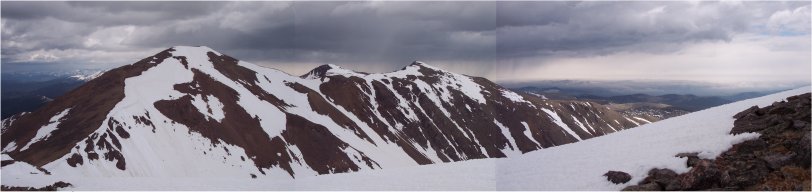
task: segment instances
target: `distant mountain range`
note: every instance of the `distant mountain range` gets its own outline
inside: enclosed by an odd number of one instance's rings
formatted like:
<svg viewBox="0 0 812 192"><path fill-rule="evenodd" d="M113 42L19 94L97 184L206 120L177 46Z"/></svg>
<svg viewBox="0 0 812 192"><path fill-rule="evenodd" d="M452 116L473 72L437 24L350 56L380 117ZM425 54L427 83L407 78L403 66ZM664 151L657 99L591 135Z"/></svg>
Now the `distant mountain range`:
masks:
<svg viewBox="0 0 812 192"><path fill-rule="evenodd" d="M520 82L501 82L499 84L512 89L529 88L533 88L549 90L557 90L574 96L587 95L593 95L605 97L638 94L643 94L657 96L671 94L678 94L702 96L714 96L726 99L733 100L738 96L744 96L763 95L782 91L804 86L809 86L808 82L783 83L763 82L720 83L699 82L693 81L659 80L538 80L540 81Z"/></svg>
<svg viewBox="0 0 812 192"><path fill-rule="evenodd" d="M547 87L543 88L535 87L522 87L513 90L518 92L522 92L548 99L559 100L566 100L589 101L599 103L607 106L611 109L629 116L645 119L652 122L693 112L741 100L758 97L772 93L773 92L747 92L724 96L698 96L690 94L666 94L657 96L645 94L632 94L626 95L604 96L595 95L595 91L590 89Z"/></svg>
<svg viewBox="0 0 812 192"><path fill-rule="evenodd" d="M611 103L619 103L623 104L630 103L660 103L665 104L691 112L700 110L733 102L729 100L713 96L707 96L703 97L692 95L686 95L670 94L657 96L653 96L644 94L634 94L632 95L628 95L605 97L590 95L579 96L580 99L587 99L606 104Z"/></svg>
<svg viewBox="0 0 812 192"><path fill-rule="evenodd" d="M2 76L1 99L0 104L2 104L2 118L4 119L16 114L23 112L31 112L37 109L56 98L78 87L101 73L101 71L96 71L86 75L73 73L61 74L25 73L4 73Z"/></svg>

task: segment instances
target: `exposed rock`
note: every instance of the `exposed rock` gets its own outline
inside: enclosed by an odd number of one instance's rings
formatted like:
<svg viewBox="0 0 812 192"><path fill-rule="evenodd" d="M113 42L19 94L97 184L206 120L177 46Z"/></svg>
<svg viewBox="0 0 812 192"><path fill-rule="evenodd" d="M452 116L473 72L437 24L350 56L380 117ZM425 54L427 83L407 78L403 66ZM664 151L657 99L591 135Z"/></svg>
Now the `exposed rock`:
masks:
<svg viewBox="0 0 812 192"><path fill-rule="evenodd" d="M704 159L700 159L697 163L688 173L680 175L679 178L680 190L695 190L713 188L717 187L720 180L722 171L710 160Z"/></svg>
<svg viewBox="0 0 812 192"><path fill-rule="evenodd" d="M646 184L636 185L625 187L627 188L622 189L622 191L660 191L664 189L656 183L648 183Z"/></svg>
<svg viewBox="0 0 812 192"><path fill-rule="evenodd" d="M0 190L5 191L55 191L61 188L65 188L73 186L72 185L72 184L61 181L59 181L55 183L44 187L39 188L29 187L25 187L9 186L1 185Z"/></svg>
<svg viewBox="0 0 812 192"><path fill-rule="evenodd" d="M758 111L759 108L757 106L753 106L745 110L734 115L733 117L737 119L744 117L746 115L751 114L757 111Z"/></svg>
<svg viewBox="0 0 812 192"><path fill-rule="evenodd" d="M1 162L0 163L2 167L13 164L14 163L16 162L13 160L4 160Z"/></svg>
<svg viewBox="0 0 812 192"><path fill-rule="evenodd" d="M757 132L761 134L757 139L746 141L735 145L714 160L699 159L696 153L679 153L676 157L687 157L687 165L692 168L689 172L678 175L667 169L652 169L647 177L636 185L627 187L623 190L806 190L810 190L810 148L812 144L810 140L810 93L789 97L786 101L778 102L764 108L752 107L735 115L736 120L730 134L737 134L751 132Z"/></svg>
<svg viewBox="0 0 812 192"><path fill-rule="evenodd" d="M687 164L688 167L692 167L700 160L697 152L693 152L691 153L680 153L676 155L675 156L675 157L686 158L688 159L686 164Z"/></svg>
<svg viewBox="0 0 812 192"><path fill-rule="evenodd" d="M81 155L74 153L71 157L66 159L67 163L72 167L76 167L78 163L78 165L79 165L83 164L83 160L81 156Z"/></svg>
<svg viewBox="0 0 812 192"><path fill-rule="evenodd" d="M631 175L627 173L619 171L609 171L603 175L606 176L609 181L615 184L619 184L629 182L627 181L631 180Z"/></svg>
<svg viewBox="0 0 812 192"><path fill-rule="evenodd" d="M669 169L660 169L656 168L649 171L648 176L645 180L640 183L654 183L665 189L665 190L674 189L674 190L679 189L680 185L679 181L677 180L678 174L673 171Z"/></svg>
<svg viewBox="0 0 812 192"><path fill-rule="evenodd" d="M789 164L791 160L795 155L793 152L790 152L786 154L773 154L762 156L761 159L764 160L771 169L779 169L785 165Z"/></svg>
<svg viewBox="0 0 812 192"><path fill-rule="evenodd" d="M100 76L69 92L37 110L20 117L10 124L4 127L1 142L3 147L11 143L28 143L36 136L38 129L33 129L50 123L49 118L68 109L71 109L60 121L55 131L51 132L49 137L44 141L34 143L27 150L21 151L17 150L6 152L16 160L25 162L35 166L42 166L69 154L72 148L90 136L102 125L107 113L113 109L115 105L124 98L124 80L130 77L139 76L145 71L155 66L171 56L174 49L170 48L150 57L141 60L131 65L126 65L104 73ZM88 158L93 159L90 154Z"/></svg>
<svg viewBox="0 0 812 192"><path fill-rule="evenodd" d="M798 191L810 191L810 173L808 169L804 169L799 167L791 166L782 167L780 171L773 172L765 178L763 183L754 189L756 190L783 191L791 191L789 190Z"/></svg>

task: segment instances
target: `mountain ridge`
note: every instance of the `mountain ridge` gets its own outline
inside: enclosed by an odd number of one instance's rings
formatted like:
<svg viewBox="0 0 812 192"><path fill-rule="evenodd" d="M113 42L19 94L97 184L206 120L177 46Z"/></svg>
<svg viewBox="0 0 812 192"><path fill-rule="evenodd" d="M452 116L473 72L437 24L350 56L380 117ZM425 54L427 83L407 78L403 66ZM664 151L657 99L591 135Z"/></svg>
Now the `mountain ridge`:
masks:
<svg viewBox="0 0 812 192"><path fill-rule="evenodd" d="M296 178L301 175L314 175L393 167L511 156L591 138L633 127L646 122L633 120L596 103L551 101L521 93L515 93L484 78L456 74L416 61L398 71L376 74L355 72L332 65L323 65L302 76L294 76L275 69L266 68L238 60L205 47L176 46L134 63L107 72L48 104L42 109L3 121L3 154L14 160L49 170L55 174L78 174L88 176L184 176L213 173L195 169L202 167L220 171L219 175L265 176L277 178Z"/></svg>

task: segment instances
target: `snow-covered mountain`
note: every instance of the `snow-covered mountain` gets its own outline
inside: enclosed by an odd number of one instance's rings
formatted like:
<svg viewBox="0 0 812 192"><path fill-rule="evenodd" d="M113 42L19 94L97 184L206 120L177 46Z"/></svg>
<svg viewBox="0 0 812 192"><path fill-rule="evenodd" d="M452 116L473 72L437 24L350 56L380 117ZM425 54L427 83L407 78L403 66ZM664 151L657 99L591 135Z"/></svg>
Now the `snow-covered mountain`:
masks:
<svg viewBox="0 0 812 192"><path fill-rule="evenodd" d="M135 63L101 73L80 87L54 100L36 111L19 115L3 120L2 135L3 161L13 164L3 167L3 185L24 184L36 179L5 180L8 175L16 173L29 174L32 166L47 171L55 178L102 177L189 177L213 176L237 178L290 178L373 169L384 169L436 163L511 156L588 139L636 126L646 122L631 119L594 102L554 101L510 91L486 79L452 73L421 62L415 62L397 71L379 74L362 73L327 64L316 68L302 76L293 76L280 71L244 62L205 47L179 47L171 48Z"/></svg>
<svg viewBox="0 0 812 192"><path fill-rule="evenodd" d="M689 171L684 158L675 157L675 153L697 152L700 158L713 158L737 143L759 137L759 133L730 134L735 115L753 106L764 107L792 96L810 92L810 86L761 97L737 102L645 125L632 129L571 144L530 152L516 157L479 159L453 163L406 167L397 167L346 174L336 174L280 180L274 179L249 179L234 177L220 177L216 175L202 175L194 177L89 177L81 175L59 174L52 170L52 175L44 175L43 171L24 163L16 163L3 167L3 183L33 186L43 186L59 181L73 182L75 190L165 190L169 189L202 190L618 190L641 181L652 168L668 168L680 173ZM631 181L624 184L613 184L602 175L611 169L631 173ZM3 161L13 159L4 153Z"/></svg>
<svg viewBox="0 0 812 192"><path fill-rule="evenodd" d="M71 76L70 77L75 79L78 80L85 81L89 81L98 77L102 75L105 71L102 70L87 74L79 74Z"/></svg>

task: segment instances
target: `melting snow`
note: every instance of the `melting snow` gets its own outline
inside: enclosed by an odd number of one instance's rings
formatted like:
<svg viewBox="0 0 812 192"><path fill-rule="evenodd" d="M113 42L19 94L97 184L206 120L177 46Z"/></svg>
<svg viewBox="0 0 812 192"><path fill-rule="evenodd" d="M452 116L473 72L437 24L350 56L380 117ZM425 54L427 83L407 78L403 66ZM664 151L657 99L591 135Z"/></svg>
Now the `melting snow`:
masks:
<svg viewBox="0 0 812 192"><path fill-rule="evenodd" d="M508 128L501 123L494 119L494 123L499 127L502 134L503 135L507 138L509 142L507 146L501 150L504 153L509 157L515 156L521 154L521 152L518 148L515 141Z"/></svg>
<svg viewBox="0 0 812 192"><path fill-rule="evenodd" d="M511 101L518 102L531 103L527 101L522 97L522 96L514 92L507 90L502 90L502 95L506 98L510 99Z"/></svg>
<svg viewBox="0 0 812 192"><path fill-rule="evenodd" d="M646 123L651 123L651 122L643 118L637 117L633 117L634 119L645 122Z"/></svg>
<svg viewBox="0 0 812 192"><path fill-rule="evenodd" d="M553 122L557 125L565 130L568 134L572 135L578 139L578 140L582 140L582 138L573 131L572 130L571 128L564 123L560 116L555 112L551 110L544 108L542 108L540 109L549 115L553 118ZM574 120L577 122L577 119ZM578 123L579 125L581 124L579 123Z"/></svg>
<svg viewBox="0 0 812 192"><path fill-rule="evenodd" d="M530 128L526 122L521 122L521 124L525 127L525 131L524 129L523 134L535 144L538 146L542 146L534 139L536 138L532 137L532 131L531 133Z"/></svg>
<svg viewBox="0 0 812 192"><path fill-rule="evenodd" d="M60 119L66 115L67 115L71 108L68 108L57 114L50 119L48 123L38 130L36 136L31 139L20 151L23 151L29 148L30 145L37 142L45 139L49 137L52 132L56 130L58 125L61 124Z"/></svg>
<svg viewBox="0 0 812 192"><path fill-rule="evenodd" d="M201 95L194 95L193 97L192 104L203 114L207 117L211 118L219 122L223 122L222 121L225 117L223 109L224 105L220 102L218 98L211 95L205 96L206 100L205 101Z"/></svg>
<svg viewBox="0 0 812 192"><path fill-rule="evenodd" d="M17 147L16 142L13 141L9 143L6 147L2 149L2 152L9 152L14 150L18 148ZM2 155L6 156L8 155L4 154Z"/></svg>

